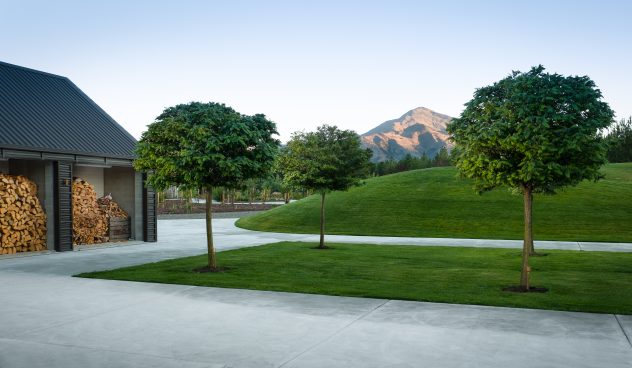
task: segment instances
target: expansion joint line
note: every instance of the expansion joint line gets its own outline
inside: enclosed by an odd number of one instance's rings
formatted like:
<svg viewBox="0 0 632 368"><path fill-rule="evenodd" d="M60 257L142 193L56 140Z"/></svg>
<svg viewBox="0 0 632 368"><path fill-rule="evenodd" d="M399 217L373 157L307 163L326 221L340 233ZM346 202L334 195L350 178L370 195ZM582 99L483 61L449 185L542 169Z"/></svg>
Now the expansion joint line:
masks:
<svg viewBox="0 0 632 368"><path fill-rule="evenodd" d="M291 362L297 359L306 353L327 342L333 338L338 335L352 325L359 321L363 319L392 300L386 300L370 310L359 316L350 322L339 329L329 336L323 340L318 342L301 352L277 366L277 368L281 368L285 366Z"/></svg>
<svg viewBox="0 0 632 368"><path fill-rule="evenodd" d="M632 347L632 342L630 337L626 332L621 322L616 314L614 314L615 319L617 322L628 343L630 346L631 349Z"/></svg>

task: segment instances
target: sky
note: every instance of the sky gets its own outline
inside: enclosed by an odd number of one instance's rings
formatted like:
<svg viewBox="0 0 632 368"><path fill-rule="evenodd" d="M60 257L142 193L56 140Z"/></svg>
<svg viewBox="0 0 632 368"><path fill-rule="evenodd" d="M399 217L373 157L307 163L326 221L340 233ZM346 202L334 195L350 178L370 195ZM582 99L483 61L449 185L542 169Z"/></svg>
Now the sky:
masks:
<svg viewBox="0 0 632 368"><path fill-rule="evenodd" d="M311 130L326 123L363 133L387 120L396 118L419 105L450 116L458 116L476 88L491 84L516 70L525 71L541 63L549 71L567 75L587 75L594 80L619 119L632 115L632 100L628 91L632 86L632 1L538 1L343 1L271 1L190 1L138 1L0 0L0 60L68 77L137 139L166 107L193 101L225 103L243 114L263 113L276 123L282 141L287 141L294 131Z"/></svg>

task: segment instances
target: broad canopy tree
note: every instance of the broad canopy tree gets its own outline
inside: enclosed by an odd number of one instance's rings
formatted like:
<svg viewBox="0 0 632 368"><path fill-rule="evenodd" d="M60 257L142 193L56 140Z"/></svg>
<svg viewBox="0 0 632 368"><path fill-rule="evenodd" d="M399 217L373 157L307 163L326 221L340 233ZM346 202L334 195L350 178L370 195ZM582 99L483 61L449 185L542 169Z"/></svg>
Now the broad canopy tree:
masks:
<svg viewBox="0 0 632 368"><path fill-rule="evenodd" d="M143 134L137 146L137 158L134 164L136 169L151 172L148 181L158 189L164 189L172 185L190 188L198 188L206 190L206 227L207 233L208 267L210 271L218 271L212 235L212 193L214 186L235 187L249 179L265 176L271 166L278 151L279 141L271 137L277 133L275 124L261 114L252 116L242 115L224 104L192 102L167 108L148 128Z"/></svg>
<svg viewBox="0 0 632 368"><path fill-rule="evenodd" d="M352 131L339 129L335 126L324 125L317 128L316 132L295 132L287 145L282 149L278 159L278 167L282 172L283 180L288 187L299 187L319 193L321 197L320 216L320 235L319 248L326 248L324 241L325 207L325 194L331 191L345 191L352 187L360 184L362 178L367 176L370 166L369 162L372 152L368 149L363 149L358 134Z"/></svg>
<svg viewBox="0 0 632 368"><path fill-rule="evenodd" d="M525 73L515 72L492 85L477 89L459 118L452 120L447 127L455 146L452 154L455 165L464 176L475 179L477 189L483 191L502 186L510 187L522 193L524 202L524 232L523 255L520 289L529 291L529 255L534 255L532 224L532 205L534 193L554 194L557 189L567 186L573 186L585 179L598 180L601 176L598 169L605 163L606 148L599 133L613 122L613 113L592 80L586 76L565 76L545 73L541 65Z"/></svg>

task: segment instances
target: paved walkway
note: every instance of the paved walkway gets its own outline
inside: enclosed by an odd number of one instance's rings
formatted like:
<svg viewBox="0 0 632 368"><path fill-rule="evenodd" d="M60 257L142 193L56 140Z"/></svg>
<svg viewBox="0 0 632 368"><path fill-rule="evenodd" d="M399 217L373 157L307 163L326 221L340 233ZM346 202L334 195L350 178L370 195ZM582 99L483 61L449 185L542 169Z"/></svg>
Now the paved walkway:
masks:
<svg viewBox="0 0 632 368"><path fill-rule="evenodd" d="M105 269L203 253L205 249L203 220L159 220L159 242L37 256L0 259L0 367L415 367L632 367L632 316L562 312L369 299L83 279L68 277L79 272ZM230 220L214 220L218 249L228 249L283 240L314 240L315 236L250 232L236 229ZM329 237L329 241L376 242L387 244L449 245L438 240L417 239L415 244L408 238ZM514 247L516 242L474 240L472 246ZM614 251L630 250L629 245L614 244L604 247ZM575 244L575 249L588 250L599 245ZM572 247L571 243L550 246Z"/></svg>

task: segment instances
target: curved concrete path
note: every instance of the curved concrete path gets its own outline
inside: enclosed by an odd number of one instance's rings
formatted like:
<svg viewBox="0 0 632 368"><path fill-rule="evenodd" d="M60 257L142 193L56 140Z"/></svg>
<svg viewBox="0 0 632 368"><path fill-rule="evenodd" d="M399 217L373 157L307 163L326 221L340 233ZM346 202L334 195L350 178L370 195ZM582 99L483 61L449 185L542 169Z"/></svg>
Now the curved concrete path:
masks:
<svg viewBox="0 0 632 368"><path fill-rule="evenodd" d="M159 220L159 242L37 256L0 259L0 367L405 367L632 367L632 316L547 311L341 297L70 278L72 274L205 253L203 220ZM232 220L215 220L216 243L221 250L285 240L313 241L315 236L251 232L235 228ZM367 242L390 244L453 245L452 241L420 239L328 236L328 241ZM517 242L472 240L471 246L515 247ZM629 245L614 244L606 247L614 251L629 251ZM555 243L552 247L570 247L574 245ZM583 242L574 249L588 250Z"/></svg>
<svg viewBox="0 0 632 368"><path fill-rule="evenodd" d="M474 239L450 238L391 237L376 236L326 235L326 241L332 242L377 244L388 245L446 246L459 247L515 248L521 249L523 244L522 240ZM266 242L290 240L294 241L319 242L319 235L277 233L252 231L239 228L234 225L234 218L217 222L223 235L238 235L248 237L251 241L255 239L270 239ZM632 252L632 243L585 242L567 241L536 241L534 245L537 249L554 249L588 251ZM194 228L199 228L199 224L192 224Z"/></svg>

